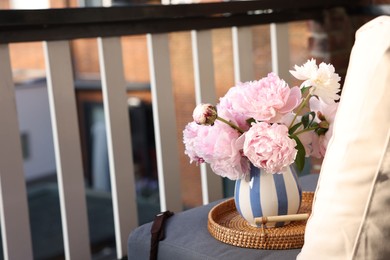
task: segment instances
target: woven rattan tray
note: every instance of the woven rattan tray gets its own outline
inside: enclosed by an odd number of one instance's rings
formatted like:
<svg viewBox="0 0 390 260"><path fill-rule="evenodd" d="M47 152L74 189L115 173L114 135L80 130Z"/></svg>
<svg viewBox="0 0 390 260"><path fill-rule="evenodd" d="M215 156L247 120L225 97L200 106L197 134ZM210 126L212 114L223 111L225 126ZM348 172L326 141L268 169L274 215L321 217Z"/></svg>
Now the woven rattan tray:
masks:
<svg viewBox="0 0 390 260"><path fill-rule="evenodd" d="M260 249L287 249L300 248L303 246L306 221L298 221L290 222L290 224L277 228L258 228L250 226L238 213L235 206L234 199L229 199L213 207L209 213L208 218L208 230L213 237L225 243L240 247ZM311 213L311 208L314 192L303 192L301 207L298 213Z"/></svg>

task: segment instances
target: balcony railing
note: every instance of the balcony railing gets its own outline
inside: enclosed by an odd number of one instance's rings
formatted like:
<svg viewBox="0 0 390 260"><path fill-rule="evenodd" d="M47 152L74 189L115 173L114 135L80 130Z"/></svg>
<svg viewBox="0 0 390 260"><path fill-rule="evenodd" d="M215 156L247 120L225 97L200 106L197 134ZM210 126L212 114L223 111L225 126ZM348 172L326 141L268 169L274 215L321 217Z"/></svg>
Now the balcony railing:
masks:
<svg viewBox="0 0 390 260"><path fill-rule="evenodd" d="M281 73L288 71L287 56L282 54L288 52L288 35L285 22L310 19L322 20L324 10L335 7L343 7L352 14L362 14L368 12L371 16L389 12L387 5L371 8L358 6L354 1L308 1L264 0L167 6L159 5L149 5L107 8L89 8L38 10L0 10L0 197L0 206L4 259L32 259L33 255L20 139L10 56L8 43L43 41L47 74L48 90L54 141L63 229L65 253L66 259L91 259L89 243L82 161L74 88L73 70L69 46L70 39L97 38L102 88L105 111L116 238L117 258L126 257L126 244L128 233L138 225L134 181L130 132L120 38L129 35L147 35L158 169L161 211L169 210L177 212L183 210L180 194L179 156L177 146L176 120L170 68L168 34L177 31L191 31L196 92L196 102L215 102L214 76L211 48L211 29L232 27L235 81L253 80L253 69L247 61L252 54L251 32L247 26L271 23L271 38L273 71ZM210 169L202 168L202 179L203 204L223 197L221 180L213 174L208 173Z"/></svg>

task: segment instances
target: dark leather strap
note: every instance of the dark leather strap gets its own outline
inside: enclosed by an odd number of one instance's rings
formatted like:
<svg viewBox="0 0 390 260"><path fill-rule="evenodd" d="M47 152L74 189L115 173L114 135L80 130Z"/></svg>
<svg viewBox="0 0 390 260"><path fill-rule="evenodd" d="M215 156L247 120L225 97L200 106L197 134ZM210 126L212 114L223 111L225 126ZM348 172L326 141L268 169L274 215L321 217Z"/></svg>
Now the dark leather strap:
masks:
<svg viewBox="0 0 390 260"><path fill-rule="evenodd" d="M174 214L175 213L168 211L166 211L156 215L151 230L151 241L150 256L150 260L157 260L158 251L158 247L159 241L163 240L164 238L164 226L166 222L166 220Z"/></svg>

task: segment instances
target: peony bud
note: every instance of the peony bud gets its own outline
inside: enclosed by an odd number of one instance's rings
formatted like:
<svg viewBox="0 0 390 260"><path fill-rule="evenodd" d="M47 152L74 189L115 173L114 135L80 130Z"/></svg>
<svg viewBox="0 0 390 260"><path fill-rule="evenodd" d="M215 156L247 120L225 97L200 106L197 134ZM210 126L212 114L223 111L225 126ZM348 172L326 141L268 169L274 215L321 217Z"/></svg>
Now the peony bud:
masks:
<svg viewBox="0 0 390 260"><path fill-rule="evenodd" d="M213 125L215 121L217 118L217 112L216 107L210 104L200 104L194 109L193 114L193 118L196 123L202 125Z"/></svg>
<svg viewBox="0 0 390 260"><path fill-rule="evenodd" d="M318 119L322 121L326 120L325 119L325 116L319 111L318 110L317 115Z"/></svg>
<svg viewBox="0 0 390 260"><path fill-rule="evenodd" d="M324 129L328 129L329 128L329 124L325 119L324 121L322 121L319 123L319 127Z"/></svg>

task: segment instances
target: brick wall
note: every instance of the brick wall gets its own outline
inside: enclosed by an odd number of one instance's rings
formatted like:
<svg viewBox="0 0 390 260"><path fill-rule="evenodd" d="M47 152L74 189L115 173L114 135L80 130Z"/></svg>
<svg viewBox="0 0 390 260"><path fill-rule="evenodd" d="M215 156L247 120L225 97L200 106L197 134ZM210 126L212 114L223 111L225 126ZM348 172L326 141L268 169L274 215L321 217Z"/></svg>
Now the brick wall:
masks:
<svg viewBox="0 0 390 260"><path fill-rule="evenodd" d="M344 9L335 9L325 12L325 18L322 22L314 21L307 22L310 33L309 42L309 49L311 56L319 61L323 61L327 63L332 63L342 78L344 78L348 66L349 56L354 40L354 27L351 20L347 14L346 14Z"/></svg>
<svg viewBox="0 0 390 260"><path fill-rule="evenodd" d="M9 9L9 2L5 0L0 0L0 9Z"/></svg>
<svg viewBox="0 0 390 260"><path fill-rule="evenodd" d="M310 34L308 46L310 55L320 61L331 63L335 66L336 70L341 76L344 79L349 60L349 55L355 39L355 33L357 29L373 17L351 17L341 8L337 8L323 12L325 13L323 21L308 21L308 30ZM360 3L375 4L389 4L390 0L361 0Z"/></svg>

